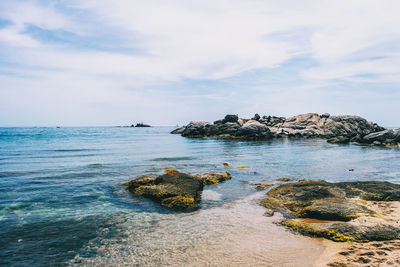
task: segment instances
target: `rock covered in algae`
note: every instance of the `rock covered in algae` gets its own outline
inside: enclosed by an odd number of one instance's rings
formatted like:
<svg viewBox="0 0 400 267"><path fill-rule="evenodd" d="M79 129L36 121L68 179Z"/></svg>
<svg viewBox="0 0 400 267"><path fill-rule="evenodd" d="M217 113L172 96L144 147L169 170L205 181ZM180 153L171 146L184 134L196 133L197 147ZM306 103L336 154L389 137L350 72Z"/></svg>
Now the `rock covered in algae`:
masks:
<svg viewBox="0 0 400 267"><path fill-rule="evenodd" d="M396 239L400 238L400 227L399 218L392 217L400 212L400 205L396 208L387 208L392 201L399 204L400 196L400 185L384 182L371 181L330 183L322 180L302 180L294 183L283 184L271 189L260 203L267 208L280 211L293 219L285 220L282 224L302 234L326 238L336 241L360 241L358 242Z"/></svg>
<svg viewBox="0 0 400 267"><path fill-rule="evenodd" d="M271 187L272 185L273 184L261 183L257 183L254 188L258 191L260 191L266 189L267 187Z"/></svg>
<svg viewBox="0 0 400 267"><path fill-rule="evenodd" d="M229 172L225 171L223 172L210 172L199 174L192 175L196 178L202 181L205 185L209 185L218 184L223 182L232 178L232 176Z"/></svg>
<svg viewBox="0 0 400 267"><path fill-rule="evenodd" d="M176 170L166 170L164 174L157 177L143 176L139 177L124 184L129 191L134 194L146 197L170 209L185 211L195 210L199 208L199 204L201 200L201 196L204 185L218 184L232 178L231 174L228 172L211 172L200 174L193 174L195 175L180 172Z"/></svg>

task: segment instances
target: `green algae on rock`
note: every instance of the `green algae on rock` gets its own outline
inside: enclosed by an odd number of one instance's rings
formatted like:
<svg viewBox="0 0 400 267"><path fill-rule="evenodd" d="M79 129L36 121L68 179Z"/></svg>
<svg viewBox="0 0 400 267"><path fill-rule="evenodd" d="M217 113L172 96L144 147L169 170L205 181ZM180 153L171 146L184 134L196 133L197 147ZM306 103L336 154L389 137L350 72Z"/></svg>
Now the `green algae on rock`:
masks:
<svg viewBox="0 0 400 267"><path fill-rule="evenodd" d="M212 185L221 183L232 178L232 176L229 172L226 171L222 172L210 172L199 174L192 175L196 178L200 180L206 185Z"/></svg>
<svg viewBox="0 0 400 267"><path fill-rule="evenodd" d="M258 191L264 190L265 188L273 186L271 185L273 184L261 183L257 183L254 188Z"/></svg>
<svg viewBox="0 0 400 267"><path fill-rule="evenodd" d="M195 175L180 172L176 170L166 170L164 174L157 177L142 176L123 184L131 193L146 197L170 209L184 211L197 210L199 206L204 185L218 184L232 178L231 174L228 172L211 172L200 174L193 174Z"/></svg>
<svg viewBox="0 0 400 267"><path fill-rule="evenodd" d="M398 221L391 219L385 218L388 212L383 215L383 207L390 201L400 201L400 185L384 182L369 181L363 182L349 182L331 183L321 180L303 180L293 183L283 184L273 188L267 193L267 197L261 200L261 205L269 209L278 210L291 217L300 218L310 218L320 220L327 220L331 223L303 222L295 220L285 220L282 224L293 230L305 235L322 237L336 241L356 241L361 242L370 241L398 239L400 235L400 226ZM380 201L380 206L373 209L371 207L376 201ZM389 209L393 212L398 212L391 209Z"/></svg>

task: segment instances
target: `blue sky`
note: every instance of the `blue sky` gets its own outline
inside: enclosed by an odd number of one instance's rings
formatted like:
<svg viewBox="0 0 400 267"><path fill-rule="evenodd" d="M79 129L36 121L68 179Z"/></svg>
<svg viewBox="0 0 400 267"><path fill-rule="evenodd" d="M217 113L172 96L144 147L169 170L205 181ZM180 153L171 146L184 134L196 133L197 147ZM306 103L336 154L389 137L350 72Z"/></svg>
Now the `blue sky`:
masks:
<svg viewBox="0 0 400 267"><path fill-rule="evenodd" d="M140 121L156 125L186 124L191 120L216 120L230 112L247 118L256 113L269 115L288 116L309 112L359 115L386 126L400 126L400 19L398 15L399 1L341 1L279 1L257 0L241 1L229 0L180 1L84 0L32 1L0 0L0 126L39 126L124 125Z"/></svg>

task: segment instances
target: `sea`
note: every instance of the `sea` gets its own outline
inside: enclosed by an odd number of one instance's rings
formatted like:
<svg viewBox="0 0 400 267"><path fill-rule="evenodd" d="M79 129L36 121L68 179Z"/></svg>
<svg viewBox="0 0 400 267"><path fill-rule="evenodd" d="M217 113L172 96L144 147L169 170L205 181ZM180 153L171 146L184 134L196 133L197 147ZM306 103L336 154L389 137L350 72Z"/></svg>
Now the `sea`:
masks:
<svg viewBox="0 0 400 267"><path fill-rule="evenodd" d="M298 235L278 225L283 216L278 213L271 217L264 216L265 209L258 204L267 191L255 191L254 186L257 182L279 184L276 179L283 176L294 179L322 179L333 182L342 181L376 180L400 183L400 149L366 146L355 144L342 145L330 144L321 139L280 139L264 141L250 141L209 138L186 138L169 133L174 127L131 128L127 127L18 127L14 128L0 128L0 266L311 266L324 250L322 240ZM189 173L199 173L211 171L229 171L234 178L221 184L204 187L200 209L192 212L175 212L168 210L149 200L129 193L122 184L141 175L161 175L165 169L174 169ZM232 167L226 167L221 163L227 163Z"/></svg>

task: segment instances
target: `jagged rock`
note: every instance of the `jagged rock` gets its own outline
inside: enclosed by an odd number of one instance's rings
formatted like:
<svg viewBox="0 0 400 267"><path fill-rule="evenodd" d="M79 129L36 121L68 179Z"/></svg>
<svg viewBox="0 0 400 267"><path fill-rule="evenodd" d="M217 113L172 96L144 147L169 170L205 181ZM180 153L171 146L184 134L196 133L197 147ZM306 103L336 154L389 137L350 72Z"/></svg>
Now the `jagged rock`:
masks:
<svg viewBox="0 0 400 267"><path fill-rule="evenodd" d="M173 170L166 170L164 174L157 177L142 176L123 184L131 193L149 198L165 207L170 209L186 211L198 209L201 198L201 195L204 185L217 184L232 178L231 174L228 172L224 172L220 173L214 172L193 175Z"/></svg>
<svg viewBox="0 0 400 267"><path fill-rule="evenodd" d="M186 126L182 126L182 127L176 129L172 131L171 130L171 134L182 134L186 128Z"/></svg>
<svg viewBox="0 0 400 267"><path fill-rule="evenodd" d="M251 117L251 120L259 121L261 117L260 116L257 112L252 119Z"/></svg>
<svg viewBox="0 0 400 267"><path fill-rule="evenodd" d="M236 123L237 122L239 118L238 119L238 115L226 115L224 119L223 118L223 123L230 122Z"/></svg>
<svg viewBox="0 0 400 267"><path fill-rule="evenodd" d="M250 120L247 122L239 129L238 136L241 136L252 139L264 139L270 137L271 135L269 128L265 125L260 123L260 122L252 120Z"/></svg>
<svg viewBox="0 0 400 267"><path fill-rule="evenodd" d="M224 120L222 119L218 120L217 120L212 123L215 125L219 125L224 123Z"/></svg>
<svg viewBox="0 0 400 267"><path fill-rule="evenodd" d="M363 137L363 142L370 143L377 141L381 143L385 142L386 143L400 142L400 129L395 130L389 129L388 130L378 131L380 132L371 133Z"/></svg>
<svg viewBox="0 0 400 267"><path fill-rule="evenodd" d="M182 133L182 136L193 137L198 137L207 136L208 129L213 125L208 122L204 121L192 121L186 126Z"/></svg>
<svg viewBox="0 0 400 267"><path fill-rule="evenodd" d="M237 115L226 115L224 119L215 121L213 124L202 121L191 122L186 126L184 130L180 129L173 131L175 133L180 133L184 136L189 137L217 137L228 138L261 139L289 137L304 138L318 137L327 139L331 143L343 143L354 142L378 145L395 146L400 146L400 129L396 130L386 130L375 123L370 122L358 116L340 115L342 116L332 116L327 113L320 115L316 113L307 113L287 118L283 117L267 116L261 116L257 114L250 120L242 118L239 119Z"/></svg>
<svg viewBox="0 0 400 267"><path fill-rule="evenodd" d="M323 113L323 114L319 116L322 118L329 118L330 116L330 114L328 113Z"/></svg>
<svg viewBox="0 0 400 267"><path fill-rule="evenodd" d="M219 125L213 129L210 129L208 136L210 136L217 135L215 136L226 134L224 135L233 136L237 135L238 132L240 128L240 125L236 122L228 122Z"/></svg>

